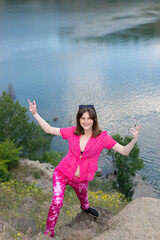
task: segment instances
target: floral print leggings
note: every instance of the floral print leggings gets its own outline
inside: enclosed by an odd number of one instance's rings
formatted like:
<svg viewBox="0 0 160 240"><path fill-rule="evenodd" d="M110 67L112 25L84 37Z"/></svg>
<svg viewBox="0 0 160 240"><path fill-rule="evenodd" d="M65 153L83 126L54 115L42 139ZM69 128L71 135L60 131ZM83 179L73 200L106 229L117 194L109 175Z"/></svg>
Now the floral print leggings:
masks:
<svg viewBox="0 0 160 240"><path fill-rule="evenodd" d="M63 201L65 189L68 183L74 190L76 192L77 196L80 201L81 207L85 210L89 208L88 196L87 192L88 186L88 181L80 181L78 176L77 178L76 176L71 180L67 177L57 168L55 168L53 175L53 196L52 201L48 214L46 228L45 235L48 235L53 238L54 236L54 230L58 217L60 210L63 204Z"/></svg>

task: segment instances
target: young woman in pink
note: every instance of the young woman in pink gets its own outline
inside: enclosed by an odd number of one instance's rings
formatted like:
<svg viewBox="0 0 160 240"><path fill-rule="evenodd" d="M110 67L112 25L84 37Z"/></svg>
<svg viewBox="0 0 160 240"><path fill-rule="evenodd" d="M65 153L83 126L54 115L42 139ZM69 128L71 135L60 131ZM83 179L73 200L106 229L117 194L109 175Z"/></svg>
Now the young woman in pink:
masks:
<svg viewBox="0 0 160 240"><path fill-rule="evenodd" d="M76 126L71 127L67 128L58 128L52 127L44 120L40 116L37 112L36 102L28 100L29 104L29 109L44 131L47 133L55 135L60 136L64 139L67 139L69 144L69 150L67 155L66 155L55 169L53 175L53 194L52 203L49 210L47 220L45 235L48 235L53 238L54 236L54 230L58 217L61 208L63 204L64 193L66 188L67 184L71 186L74 190L76 192L77 196L80 201L81 209L95 217L98 217L98 212L94 209L89 206L87 191L88 186L88 182L94 179L94 175L98 168L98 159L103 148L112 149L118 152L123 155L128 155L136 143L141 125L135 129L131 128L128 130L133 134L133 138L131 142L125 146L123 146L116 142L112 137L107 134L107 131L101 131L98 125L97 116L96 112L93 105L80 105L79 108L76 119Z"/></svg>

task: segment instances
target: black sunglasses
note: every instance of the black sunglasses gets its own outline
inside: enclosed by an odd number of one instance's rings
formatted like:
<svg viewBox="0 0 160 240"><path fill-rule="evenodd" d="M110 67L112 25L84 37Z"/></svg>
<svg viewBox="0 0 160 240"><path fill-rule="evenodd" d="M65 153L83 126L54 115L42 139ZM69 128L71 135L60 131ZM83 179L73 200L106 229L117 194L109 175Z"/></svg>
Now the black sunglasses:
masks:
<svg viewBox="0 0 160 240"><path fill-rule="evenodd" d="M82 109L87 107L88 108L94 108L94 105L79 105L79 109Z"/></svg>

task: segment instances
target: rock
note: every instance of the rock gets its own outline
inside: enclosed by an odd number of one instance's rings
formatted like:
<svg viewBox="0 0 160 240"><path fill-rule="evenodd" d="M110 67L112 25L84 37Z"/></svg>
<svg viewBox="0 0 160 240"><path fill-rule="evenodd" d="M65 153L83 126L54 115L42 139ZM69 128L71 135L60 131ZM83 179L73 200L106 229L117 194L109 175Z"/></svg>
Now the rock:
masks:
<svg viewBox="0 0 160 240"><path fill-rule="evenodd" d="M33 161L26 159L22 159L19 161L19 165L17 169L13 169L11 172L14 177L18 180L23 180L24 182L35 183L36 181L36 186L38 186L42 187L43 190L52 190L52 179L54 168L51 164L47 163L41 163L37 160L38 161ZM38 173L39 178L35 178L35 173Z"/></svg>
<svg viewBox="0 0 160 240"><path fill-rule="evenodd" d="M48 163L49 168L54 169L54 166L52 164Z"/></svg>
<svg viewBox="0 0 160 240"><path fill-rule="evenodd" d="M130 179L133 185L133 186L137 186L138 184L138 180L136 175L135 177L133 176L132 175Z"/></svg>
<svg viewBox="0 0 160 240"><path fill-rule="evenodd" d="M32 229L33 228L29 227L26 233L26 235L31 235L32 233Z"/></svg>
<svg viewBox="0 0 160 240"><path fill-rule="evenodd" d="M5 222L0 220L0 240L13 240L13 236L17 235L17 232L12 226ZM22 235L22 239L24 239L24 234L20 234Z"/></svg>
<svg viewBox="0 0 160 240"><path fill-rule="evenodd" d="M41 233L37 233L39 234L31 240L50 240L54 238L48 237L50 236L45 236L44 234L40 232ZM54 239L55 240L59 240L59 238L57 237L55 238ZM28 239L26 240L30 240L32 239Z"/></svg>
<svg viewBox="0 0 160 240"><path fill-rule="evenodd" d="M40 207L36 201L30 196L24 198L21 204L17 209L18 214L20 215L19 218L16 218L16 215L13 219L12 217L12 226L18 226L18 229L22 232L26 233L28 235L30 231L30 233L35 234L37 231L37 226L36 219L30 217L32 212L35 210L38 212L39 210L40 212Z"/></svg>
<svg viewBox="0 0 160 240"><path fill-rule="evenodd" d="M108 230L101 234L97 237L94 237L93 240L107 240L105 239L114 240L148 240L150 239L155 240L159 240L160 238L160 199L146 198L140 198L133 201L124 208L120 213L109 220L108 225Z"/></svg>
<svg viewBox="0 0 160 240"><path fill-rule="evenodd" d="M61 230L60 237L61 240L80 240L78 239L89 240L93 238L93 237L97 235L101 232L107 229L107 223L109 219L113 216L113 214L107 210L100 207L97 207L96 209L99 213L99 217L97 218L95 218L87 214L83 211L77 215L75 219L68 225L64 226Z"/></svg>
<svg viewBox="0 0 160 240"><path fill-rule="evenodd" d="M136 183L137 181L137 184L135 184L133 190L134 188L134 193L132 199L134 200L138 198L147 197L158 198L158 194L151 185L147 183L143 180L142 181L142 177L138 175L137 175L133 178L135 179L131 181L134 181Z"/></svg>

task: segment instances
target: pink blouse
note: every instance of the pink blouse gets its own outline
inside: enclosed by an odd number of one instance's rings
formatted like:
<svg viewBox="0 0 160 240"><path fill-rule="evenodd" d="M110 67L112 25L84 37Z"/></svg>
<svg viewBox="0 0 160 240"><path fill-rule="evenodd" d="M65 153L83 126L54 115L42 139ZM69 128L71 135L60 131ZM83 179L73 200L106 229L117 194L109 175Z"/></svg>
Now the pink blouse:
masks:
<svg viewBox="0 0 160 240"><path fill-rule="evenodd" d="M70 180L72 180L74 176L78 166L80 167L80 181L84 181L86 180L90 181L93 180L95 172L98 170L98 160L101 152L104 148L111 149L116 143L116 142L111 136L107 134L107 131L103 131L100 135L94 138L92 136L89 140L82 155L81 156L80 143L80 136L75 135L74 132L76 127L74 125L73 127L67 128L61 128L60 131L61 135L63 139L67 139L69 144L69 149L68 153L62 160L57 167L60 171L64 173Z"/></svg>

